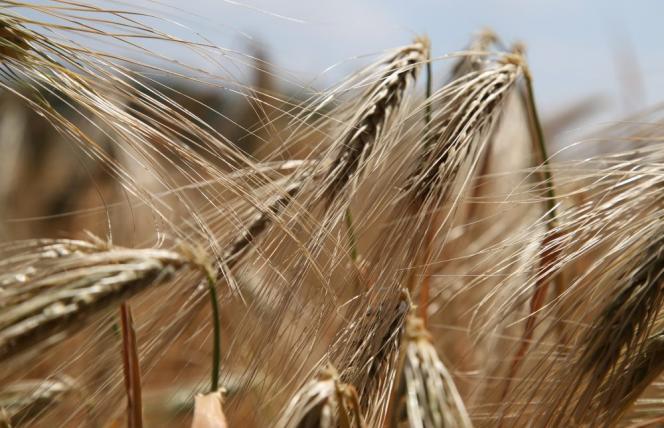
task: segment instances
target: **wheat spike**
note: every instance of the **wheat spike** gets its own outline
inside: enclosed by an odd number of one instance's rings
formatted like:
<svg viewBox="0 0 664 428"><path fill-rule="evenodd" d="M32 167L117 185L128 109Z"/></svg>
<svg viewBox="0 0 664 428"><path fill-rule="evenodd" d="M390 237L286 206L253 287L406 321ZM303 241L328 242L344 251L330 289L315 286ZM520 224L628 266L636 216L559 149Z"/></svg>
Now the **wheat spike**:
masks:
<svg viewBox="0 0 664 428"><path fill-rule="evenodd" d="M441 101L433 116L431 128L424 137L418 162L408 181L407 189L412 197L414 210L423 205L429 199L436 207L445 199L451 189L451 184L461 166L470 154L476 154L495 125L500 114L501 108L521 70L520 65L505 61L483 71L469 73L462 78L452 82L437 92L432 98Z"/></svg>
<svg viewBox="0 0 664 428"><path fill-rule="evenodd" d="M407 317L405 335L402 342L401 355L401 362L391 400L391 413L387 419L389 427L452 428L462 427L466 428L473 427L462 399L449 372L433 347L431 334L426 330L423 320L412 313Z"/></svg>
<svg viewBox="0 0 664 428"><path fill-rule="evenodd" d="M17 248L10 248L14 254L3 261L4 268L13 265L16 269L3 275L0 282L0 307L5 308L0 316L0 361L9 358L38 346L52 344L52 339L60 340L76 332L88 324L89 319L98 313L118 305L122 301L148 288L164 283L182 268L193 266L196 270L202 269L191 258L174 251L155 249L129 249L109 246L100 242L43 240L28 242Z"/></svg>
<svg viewBox="0 0 664 428"><path fill-rule="evenodd" d="M419 66L427 62L429 43L427 39L419 39L413 44L400 49L389 59L384 64L385 70L374 85L364 94L362 106L355 114L350 122L352 125L340 136L340 148L328 171L326 179L328 183L324 195L329 205L348 183L361 177L363 170L362 166L369 156L379 140L386 125L393 113L399 106L408 82L409 78L415 78Z"/></svg>
<svg viewBox="0 0 664 428"><path fill-rule="evenodd" d="M313 380L308 383L293 397L276 426L280 428L326 428L331 427L366 428L360 409L357 394L352 386L342 383L336 371L332 366L328 366Z"/></svg>
<svg viewBox="0 0 664 428"><path fill-rule="evenodd" d="M602 389L598 400L597 419L608 423L617 420L629 409L648 386L658 379L664 370L664 332L660 332L648 338L640 349L627 358L610 382L606 382Z"/></svg>
<svg viewBox="0 0 664 428"><path fill-rule="evenodd" d="M384 418L393 382L400 344L410 301L406 291L398 291L387 296L374 296L375 302L369 305L369 310L364 306L358 309L354 319L346 326L335 340L331 353L341 370L341 378L356 388L359 394L361 407L366 413L368 424L379 425Z"/></svg>
<svg viewBox="0 0 664 428"><path fill-rule="evenodd" d="M583 370L594 380L601 380L611 371L623 352L630 349L638 349L642 347L662 306L664 295L661 288L664 281L664 247L660 237L656 235L643 251L645 257L634 270L625 274L621 279L624 283L615 291L613 297L582 340L585 345L580 363Z"/></svg>
<svg viewBox="0 0 664 428"><path fill-rule="evenodd" d="M604 411L619 413L624 406L613 407L613 404L622 403L642 379L640 377L652 362L646 362L654 355L661 354L661 336L650 336L661 310L663 301L662 284L664 277L664 265L662 255L662 242L660 236L656 236L644 247L644 257L633 265L627 265L627 271L618 279L620 283L580 341L582 347L579 351L578 360L562 388L564 392L560 399L560 408L570 410L570 417L580 421L588 419L601 418ZM579 395L573 402L569 397L574 397L578 390ZM600 411L596 406L606 406Z"/></svg>

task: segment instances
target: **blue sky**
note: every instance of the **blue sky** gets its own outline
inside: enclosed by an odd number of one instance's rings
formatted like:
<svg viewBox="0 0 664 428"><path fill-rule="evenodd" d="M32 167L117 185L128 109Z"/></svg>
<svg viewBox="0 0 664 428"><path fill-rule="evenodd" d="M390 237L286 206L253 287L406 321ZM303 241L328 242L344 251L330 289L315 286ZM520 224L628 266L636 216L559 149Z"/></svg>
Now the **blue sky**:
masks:
<svg viewBox="0 0 664 428"><path fill-rule="evenodd" d="M513 0L500 1L362 0L309 1L284 0L190 0L165 2L186 10L172 11L171 18L188 25L220 45L246 50L250 43L259 43L268 49L271 61L307 81L316 75L320 85L330 84L362 63L351 59L407 43L415 34L426 33L431 37L434 56L462 49L473 32L489 25L507 42L521 40L527 44L529 62L534 75L538 97L544 111L554 111L587 95L606 95L617 112L638 108L664 99L664 51L661 47L664 1L600 1L547 0L539 1ZM335 68L321 76L322 71L336 64ZM163 1L158 8L163 13Z"/></svg>
<svg viewBox="0 0 664 428"><path fill-rule="evenodd" d="M664 1L572 0L437 1L429 0L307 0L89 0L94 4L113 8L141 10L165 18L158 26L170 33L190 39L199 35L220 46L250 53L252 44L260 45L268 54L268 59L281 69L277 72L303 85L311 84L320 88L329 86L385 50L408 43L416 35L425 33L431 38L433 55L438 56L463 49L473 33L487 26L493 28L507 44L517 40L525 42L540 109L545 115L559 111L569 104L593 95L605 95L607 112L600 117L611 118L664 100L664 50L661 45L664 34L661 19L664 15ZM165 49L164 54L208 68L210 63L205 64L189 51L179 50L171 44L156 49ZM242 79L247 70L235 69L233 77ZM39 4L49 4L51 0L33 0Z"/></svg>

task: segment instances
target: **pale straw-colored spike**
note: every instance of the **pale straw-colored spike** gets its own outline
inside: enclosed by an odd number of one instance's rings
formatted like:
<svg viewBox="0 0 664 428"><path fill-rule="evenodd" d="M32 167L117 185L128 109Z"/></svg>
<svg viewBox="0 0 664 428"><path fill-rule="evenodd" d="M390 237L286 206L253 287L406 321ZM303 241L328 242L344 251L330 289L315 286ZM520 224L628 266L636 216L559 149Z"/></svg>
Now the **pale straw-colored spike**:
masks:
<svg viewBox="0 0 664 428"><path fill-rule="evenodd" d="M280 428L332 428L336 427L357 428L362 428L366 427L360 408L357 394L353 386L342 383L337 372L332 366L328 366L313 380L308 383L293 397L280 418L276 426Z"/></svg>
<svg viewBox="0 0 664 428"><path fill-rule="evenodd" d="M426 328L422 319L412 313L407 317L405 334L401 347L400 364L390 403L390 413L387 419L387 426L393 428L407 426L413 428L470 428L472 424L464 403L457 389L452 376L439 357L432 343L432 337Z"/></svg>
<svg viewBox="0 0 664 428"><path fill-rule="evenodd" d="M469 156L476 156L478 150L491 133L499 117L506 99L522 70L521 64L505 61L485 70L468 74L464 79L452 82L434 94L433 99L442 99L439 107L435 109L431 128L423 138L419 160L408 181L407 189L412 197L413 209L418 209L429 200L436 207L446 199L451 190L456 175Z"/></svg>
<svg viewBox="0 0 664 428"><path fill-rule="evenodd" d="M92 317L147 289L163 284L177 272L188 267L195 270L208 272L209 266L201 261L202 257L193 257L194 250L180 252L158 249L130 249L109 246L101 242L76 245L76 241L43 241L41 257L27 259L35 263L28 264L22 263L18 270L3 275L0 297L0 307L4 308L0 315L0 360L4 360L30 350L44 346L52 345L54 340L59 341L88 325Z"/></svg>
<svg viewBox="0 0 664 428"><path fill-rule="evenodd" d="M385 62L385 69L378 79L362 97L363 101L361 106L340 138L340 147L327 173L327 187L324 195L329 205L348 183L358 179L363 173L363 166L378 142L387 123L400 104L407 86L409 79L414 78L420 66L428 61L429 41L424 38L419 38L413 44L400 49L390 59Z"/></svg>

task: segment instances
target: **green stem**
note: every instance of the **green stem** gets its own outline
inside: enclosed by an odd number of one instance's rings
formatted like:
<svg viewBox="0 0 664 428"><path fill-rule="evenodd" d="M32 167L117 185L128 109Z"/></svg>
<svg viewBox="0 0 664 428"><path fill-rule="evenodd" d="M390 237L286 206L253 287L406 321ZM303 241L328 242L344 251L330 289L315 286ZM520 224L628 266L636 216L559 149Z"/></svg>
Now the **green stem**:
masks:
<svg viewBox="0 0 664 428"><path fill-rule="evenodd" d="M219 377L221 361L221 326L220 313L215 282L212 276L208 275L208 288L210 299L212 315L213 329L212 371L211 374L211 388L210 392L216 392L219 388Z"/></svg>
<svg viewBox="0 0 664 428"><path fill-rule="evenodd" d="M432 108L430 99L432 94L432 66L431 62L430 51L427 56L427 63L426 68L427 72L426 89L426 97L425 116L425 120L427 127L427 131L432 119Z"/></svg>
<svg viewBox="0 0 664 428"><path fill-rule="evenodd" d="M549 230L554 229L557 223L556 202L556 198L553 179L550 168L544 134L536 107L532 79L529 70L525 70L524 74L526 86L526 92L525 97L528 113L531 117L531 122L534 128L534 132L531 131L532 135L535 140L536 147L540 154L543 167L542 174L546 187L546 203L548 215Z"/></svg>
<svg viewBox="0 0 664 428"><path fill-rule="evenodd" d="M352 261L356 262L358 257L357 240L353 223L352 215L349 207L346 210L345 218L348 231L348 236L350 243L350 253Z"/></svg>

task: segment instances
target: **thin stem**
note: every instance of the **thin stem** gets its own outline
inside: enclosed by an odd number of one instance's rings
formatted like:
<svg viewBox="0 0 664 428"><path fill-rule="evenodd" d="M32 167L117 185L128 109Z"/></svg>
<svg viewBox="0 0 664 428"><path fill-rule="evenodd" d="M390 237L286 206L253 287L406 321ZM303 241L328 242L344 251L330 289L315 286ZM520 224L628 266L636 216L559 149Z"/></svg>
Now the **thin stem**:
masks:
<svg viewBox="0 0 664 428"><path fill-rule="evenodd" d="M430 267L433 251L433 246L435 235L435 226L438 222L438 215L432 213L430 217L429 226L425 233L425 252L422 283L421 282L419 301L419 315L423 322L426 328L428 325L428 306L430 298L430 292L431 274Z"/></svg>
<svg viewBox="0 0 664 428"><path fill-rule="evenodd" d="M532 127L534 132L531 131L537 149L540 155L543 168L541 173L546 187L546 199L548 222L549 230L554 229L557 224L556 201L556 197L554 189L554 184L550 168L544 134L536 107L531 75L529 70L525 70L524 75L526 90L524 96L528 113Z"/></svg>
<svg viewBox="0 0 664 428"><path fill-rule="evenodd" d="M543 166L541 174L546 187L547 225L548 233L541 244L538 279L530 302L530 313L527 318L520 344L513 358L502 394L505 399L511 385L511 379L515 378L530 346L534 332L537 327L537 315L545 303L550 281L554 281L559 295L564 288L562 273L553 271L552 268L556 263L560 255L560 249L555 241L559 236L559 232L555 231L557 225L556 202L553 179L549 167L547 150L543 132L536 107L531 75L528 69L524 66L525 94L521 90L521 95L524 100L528 114L530 131L540 158L539 160Z"/></svg>
<svg viewBox="0 0 664 428"><path fill-rule="evenodd" d="M354 263L356 262L358 258L357 239L354 227L353 222L352 216L350 208L346 208L345 219L348 232L348 236L350 243L350 254L351 258Z"/></svg>
<svg viewBox="0 0 664 428"><path fill-rule="evenodd" d="M216 392L219 388L219 378L221 362L221 326L220 313L216 288L214 278L210 275L208 275L208 290L210 299L213 327L213 339L212 360L211 383L211 387L210 392Z"/></svg>
<svg viewBox="0 0 664 428"><path fill-rule="evenodd" d="M432 108L430 99L432 94L432 79L433 81L432 72L432 68L430 52L427 55L427 60L426 69L427 73L426 86L426 94L425 117L425 122L427 126L427 130L428 132L432 117Z"/></svg>
<svg viewBox="0 0 664 428"><path fill-rule="evenodd" d="M420 291L420 309L419 307L420 316L424 321L425 325L427 322L428 303L430 296L430 283L429 264L432 252L432 245L433 237L431 231L434 225L437 215L430 216L429 226L426 233L426 242L423 278ZM429 135L432 118L431 93L432 95L432 79L433 81L430 50L427 57L427 63L426 96L425 117L426 133Z"/></svg>
<svg viewBox="0 0 664 428"><path fill-rule="evenodd" d="M120 309L120 313L122 333L123 355L124 377L125 389L127 397L127 426L130 428L142 428L143 424L142 419L142 397L140 371L135 332L130 307L126 302L122 302Z"/></svg>

